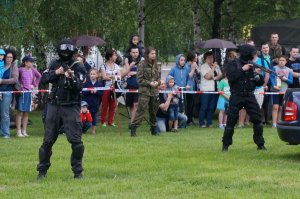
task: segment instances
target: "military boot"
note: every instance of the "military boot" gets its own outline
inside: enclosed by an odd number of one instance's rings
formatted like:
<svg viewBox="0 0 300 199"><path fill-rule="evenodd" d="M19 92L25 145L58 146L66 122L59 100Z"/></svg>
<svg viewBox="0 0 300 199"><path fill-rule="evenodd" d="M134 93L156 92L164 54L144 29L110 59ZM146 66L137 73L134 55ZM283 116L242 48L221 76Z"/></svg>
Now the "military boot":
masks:
<svg viewBox="0 0 300 199"><path fill-rule="evenodd" d="M151 131L151 135L157 136L158 135L157 131L156 126L151 126L150 131Z"/></svg>
<svg viewBox="0 0 300 199"><path fill-rule="evenodd" d="M130 135L131 137L135 137L138 135L136 133L136 129L137 127L133 125L131 125L130 128Z"/></svg>

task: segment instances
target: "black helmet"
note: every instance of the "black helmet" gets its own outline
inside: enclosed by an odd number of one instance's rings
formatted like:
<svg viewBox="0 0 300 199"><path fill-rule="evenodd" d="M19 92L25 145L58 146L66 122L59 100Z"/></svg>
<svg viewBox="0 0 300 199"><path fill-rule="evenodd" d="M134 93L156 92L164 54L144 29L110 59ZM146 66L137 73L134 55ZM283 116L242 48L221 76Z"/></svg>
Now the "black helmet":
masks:
<svg viewBox="0 0 300 199"><path fill-rule="evenodd" d="M76 52L76 47L74 41L70 39L65 39L61 40L57 46L57 52L59 56L63 61L67 61L71 59L72 59L73 54Z"/></svg>
<svg viewBox="0 0 300 199"><path fill-rule="evenodd" d="M239 48L240 58L242 61L247 62L251 60L253 60L255 54L256 56L257 52L257 51L254 46L248 44L244 44L246 45L243 45Z"/></svg>

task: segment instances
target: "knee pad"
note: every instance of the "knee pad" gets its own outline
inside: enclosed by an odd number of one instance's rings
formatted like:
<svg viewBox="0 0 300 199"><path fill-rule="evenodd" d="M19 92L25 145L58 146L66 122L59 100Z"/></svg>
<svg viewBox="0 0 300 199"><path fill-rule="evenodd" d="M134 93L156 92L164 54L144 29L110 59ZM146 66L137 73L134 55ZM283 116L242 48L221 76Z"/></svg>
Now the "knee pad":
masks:
<svg viewBox="0 0 300 199"><path fill-rule="evenodd" d="M44 161L49 161L52 154L52 153L51 149L47 148L49 149L41 147L39 149L39 159L41 162Z"/></svg>
<svg viewBox="0 0 300 199"><path fill-rule="evenodd" d="M234 131L234 127L230 126L226 126L225 129L225 133L233 133Z"/></svg>
<svg viewBox="0 0 300 199"><path fill-rule="evenodd" d="M259 123L254 123L253 126L254 129L262 129L263 128L263 124L261 122Z"/></svg>
<svg viewBox="0 0 300 199"><path fill-rule="evenodd" d="M254 125L253 123L253 128L255 132L260 133L262 133L263 129L263 124L261 123L255 123Z"/></svg>
<svg viewBox="0 0 300 199"><path fill-rule="evenodd" d="M83 143L75 143L77 144L72 144L72 156L77 159L82 159L84 152L84 147Z"/></svg>

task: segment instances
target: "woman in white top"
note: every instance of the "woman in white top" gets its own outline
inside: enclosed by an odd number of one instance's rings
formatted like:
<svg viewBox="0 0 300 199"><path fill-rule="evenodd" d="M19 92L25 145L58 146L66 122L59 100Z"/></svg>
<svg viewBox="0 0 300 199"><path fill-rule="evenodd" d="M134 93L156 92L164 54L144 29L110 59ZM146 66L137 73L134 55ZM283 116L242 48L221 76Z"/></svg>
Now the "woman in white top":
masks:
<svg viewBox="0 0 300 199"><path fill-rule="evenodd" d="M117 58L117 52L113 49L111 49L107 51L105 56L106 62L102 65L100 69L102 78L104 80L105 84L105 88L108 89L108 90L104 90L102 98L101 114L101 118L100 121L103 127L106 127L106 121L107 111L108 113L108 120L107 122L109 126L116 126L114 123L114 118L116 105L112 90L109 90L112 86L115 79L120 79L121 75L119 66L115 63L115 62Z"/></svg>
<svg viewBox="0 0 300 199"><path fill-rule="evenodd" d="M201 79L200 90L203 91L217 91L217 83L222 77L222 73L219 66L218 65L214 60L213 52L205 52L204 57L205 63L200 67ZM213 113L215 109L218 96L217 94L202 94L201 97L201 104L199 112L199 123L200 127L210 127L212 124L212 119ZM205 119L206 116L206 125L204 120Z"/></svg>

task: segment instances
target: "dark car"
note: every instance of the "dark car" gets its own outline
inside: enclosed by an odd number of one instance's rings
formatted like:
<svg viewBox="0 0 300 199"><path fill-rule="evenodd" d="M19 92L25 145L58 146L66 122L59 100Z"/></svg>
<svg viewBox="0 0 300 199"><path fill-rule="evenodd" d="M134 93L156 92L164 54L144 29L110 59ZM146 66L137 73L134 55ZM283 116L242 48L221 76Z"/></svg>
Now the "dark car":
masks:
<svg viewBox="0 0 300 199"><path fill-rule="evenodd" d="M279 136L281 140L286 142L292 145L295 145L300 144L300 92L300 88L296 88L298 89L288 89L285 94L283 103L281 116L280 120L277 125L277 131Z"/></svg>

